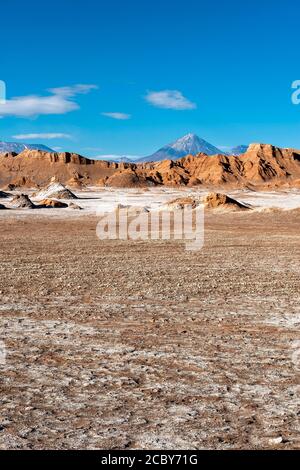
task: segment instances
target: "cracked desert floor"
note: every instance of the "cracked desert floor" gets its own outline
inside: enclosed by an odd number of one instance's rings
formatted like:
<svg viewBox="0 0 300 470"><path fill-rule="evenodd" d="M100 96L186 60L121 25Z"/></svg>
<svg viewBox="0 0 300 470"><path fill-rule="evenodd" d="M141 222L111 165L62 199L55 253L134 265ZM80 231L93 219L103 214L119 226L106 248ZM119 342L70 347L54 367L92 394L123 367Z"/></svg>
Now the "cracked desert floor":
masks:
<svg viewBox="0 0 300 470"><path fill-rule="evenodd" d="M300 448L299 424L300 402L300 333L300 210L271 212L207 213L205 217L205 245L201 251L186 251L180 241L100 241L96 236L97 216L74 211L69 217L56 216L57 212L18 213L2 211L0 221L0 337L2 348L7 353L0 363L0 449L259 449L264 448L291 449Z"/></svg>

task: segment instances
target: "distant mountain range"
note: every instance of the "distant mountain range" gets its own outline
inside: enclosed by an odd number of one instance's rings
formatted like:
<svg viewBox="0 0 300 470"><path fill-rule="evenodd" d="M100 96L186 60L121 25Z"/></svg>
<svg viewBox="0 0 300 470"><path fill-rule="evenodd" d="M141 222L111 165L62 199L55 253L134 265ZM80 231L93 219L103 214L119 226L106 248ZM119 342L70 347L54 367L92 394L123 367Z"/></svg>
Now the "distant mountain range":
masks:
<svg viewBox="0 0 300 470"><path fill-rule="evenodd" d="M235 155L237 156L247 152L248 146L249 145L240 145L235 147L230 150L230 155Z"/></svg>
<svg viewBox="0 0 300 470"><path fill-rule="evenodd" d="M34 150L40 150L50 152L55 152L52 149L42 144L27 144L16 142L6 142L0 141L0 153L13 152L18 154L27 149Z"/></svg>
<svg viewBox="0 0 300 470"><path fill-rule="evenodd" d="M92 159L97 160L101 160L110 162L123 163L132 163L136 161L139 157L128 156L112 155L98 155L100 156L92 157L91 156Z"/></svg>
<svg viewBox="0 0 300 470"><path fill-rule="evenodd" d="M225 152L218 148L201 138L194 134L190 133L186 135L171 143L166 145L153 154L149 156L143 157L135 161L139 162L152 162L164 160L168 159L175 160L179 159L187 155L196 155L199 153L204 153L209 156L219 154L229 155L230 154L239 155L246 152L248 146L242 145L236 147L228 152Z"/></svg>
<svg viewBox="0 0 300 470"><path fill-rule="evenodd" d="M151 155L149 156L139 158L128 155L105 155L93 158L93 159L127 163L135 162L133 163L153 162L165 160L176 160L188 155L196 155L200 153L203 153L210 156L218 154L229 155L239 155L245 153L248 147L247 145L239 145L226 152L225 152L194 134L190 133L171 143L166 145ZM43 144L28 144L16 142L6 142L0 141L0 153L13 152L18 154L27 149L32 150L40 150L49 152L53 152L55 151Z"/></svg>

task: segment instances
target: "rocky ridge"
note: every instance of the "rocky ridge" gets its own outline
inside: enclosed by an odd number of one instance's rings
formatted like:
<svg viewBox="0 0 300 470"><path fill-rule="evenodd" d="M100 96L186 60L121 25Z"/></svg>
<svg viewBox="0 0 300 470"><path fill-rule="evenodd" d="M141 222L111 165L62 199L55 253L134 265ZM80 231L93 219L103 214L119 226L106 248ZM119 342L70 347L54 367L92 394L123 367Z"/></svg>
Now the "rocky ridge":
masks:
<svg viewBox="0 0 300 470"><path fill-rule="evenodd" d="M91 160L77 154L67 153L52 153L26 150L18 155L14 154L0 154L0 187L13 187L14 185L30 187L44 187L53 178L63 184L74 183L74 185L94 185L114 187L131 187L163 185L168 186L191 186L202 185L210 187L220 186L243 187L250 185L265 187L275 187L284 185L299 187L300 177L300 150L289 148L279 148L271 145L258 143L249 145L247 152L241 155L208 155L201 153L195 156L188 155L176 161L170 160L148 163L120 163Z"/></svg>

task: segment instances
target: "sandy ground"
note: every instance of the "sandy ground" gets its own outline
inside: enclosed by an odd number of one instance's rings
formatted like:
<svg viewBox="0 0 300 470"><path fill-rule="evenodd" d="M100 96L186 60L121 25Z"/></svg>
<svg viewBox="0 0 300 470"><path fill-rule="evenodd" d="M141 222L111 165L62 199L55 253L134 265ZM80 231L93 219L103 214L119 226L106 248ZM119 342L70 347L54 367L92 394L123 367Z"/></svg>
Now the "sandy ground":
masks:
<svg viewBox="0 0 300 470"><path fill-rule="evenodd" d="M2 348L0 371L1 406L0 411L0 449L84 448L135 449L181 449L300 448L299 424L300 398L299 372L300 368L300 266L300 211L227 213L206 214L204 249L194 252L186 252L181 241L100 241L96 236L97 217L92 214L91 204L83 211L62 210L10 211L0 211L0 337ZM277 201L285 206L291 203L287 196L276 195ZM163 195L159 194L159 203L163 202ZM157 197L145 204L157 202ZM259 200L259 195L248 195Z"/></svg>

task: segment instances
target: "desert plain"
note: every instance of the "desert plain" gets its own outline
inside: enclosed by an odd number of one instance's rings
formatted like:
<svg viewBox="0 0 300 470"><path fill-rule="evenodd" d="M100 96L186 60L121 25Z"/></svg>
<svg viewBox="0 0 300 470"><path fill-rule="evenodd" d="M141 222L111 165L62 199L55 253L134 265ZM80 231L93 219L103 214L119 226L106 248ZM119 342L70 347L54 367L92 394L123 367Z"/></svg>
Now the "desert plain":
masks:
<svg viewBox="0 0 300 470"><path fill-rule="evenodd" d="M0 367L0 449L296 449L300 447L299 425L300 399L299 371L300 367L300 275L300 190L292 189L259 192L244 190L226 191L231 197L253 206L253 211L205 210L205 242L200 251L187 251L181 240L99 240L96 235L99 207L109 210L125 199L129 205L142 205L152 210L179 196L201 195L204 190L163 188L137 189L89 188L75 191L81 211L68 208L0 210L1 251L0 256L0 336L2 352Z"/></svg>

